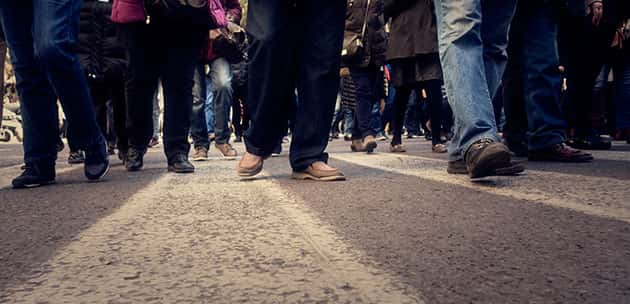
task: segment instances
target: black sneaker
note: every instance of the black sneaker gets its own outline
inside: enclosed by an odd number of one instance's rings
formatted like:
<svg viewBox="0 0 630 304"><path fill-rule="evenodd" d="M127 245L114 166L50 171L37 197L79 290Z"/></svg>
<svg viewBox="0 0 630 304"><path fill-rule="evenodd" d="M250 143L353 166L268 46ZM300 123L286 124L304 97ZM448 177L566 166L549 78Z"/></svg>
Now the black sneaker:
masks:
<svg viewBox="0 0 630 304"><path fill-rule="evenodd" d="M100 144L93 147L86 149L85 153L84 172L86 178L90 181L97 181L103 178L108 172L110 167L109 164L108 154L106 146L104 144Z"/></svg>
<svg viewBox="0 0 630 304"><path fill-rule="evenodd" d="M132 147L128 149L125 165L126 170L132 172L141 170L143 167L143 157L145 153L146 152Z"/></svg>
<svg viewBox="0 0 630 304"><path fill-rule="evenodd" d="M72 151L69 153L68 160L68 164L79 164L84 163L85 159L85 157L83 151L79 150L77 151Z"/></svg>
<svg viewBox="0 0 630 304"><path fill-rule="evenodd" d="M478 178L496 175L508 175L504 173L509 171L509 175L516 174L524 171L524 167L511 161L511 153L508 147L491 139L482 139L472 144L465 153L465 162L468 173L471 178Z"/></svg>
<svg viewBox="0 0 630 304"><path fill-rule="evenodd" d="M192 173L195 171L195 167L191 164L186 156L182 154L177 154L179 155L174 156L172 161L168 164L168 170L169 172L180 173Z"/></svg>
<svg viewBox="0 0 630 304"><path fill-rule="evenodd" d="M24 166L24 170L21 175L15 178L12 182L13 188L17 189L28 188L32 188L51 184L55 183L55 171L54 164L50 166L45 166L34 164L28 164Z"/></svg>

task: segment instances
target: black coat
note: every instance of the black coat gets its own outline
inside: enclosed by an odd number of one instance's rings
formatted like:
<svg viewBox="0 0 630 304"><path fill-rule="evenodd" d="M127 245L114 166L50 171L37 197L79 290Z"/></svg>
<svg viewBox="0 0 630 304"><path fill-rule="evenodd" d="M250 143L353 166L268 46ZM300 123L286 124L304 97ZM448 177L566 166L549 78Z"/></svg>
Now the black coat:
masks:
<svg viewBox="0 0 630 304"><path fill-rule="evenodd" d="M110 19L112 4L108 2L104 2L92 0L85 0L81 9L80 18L78 53L81 65L89 79L96 80L101 80L110 77L122 77L126 67L125 55L124 50L117 37L117 29L115 25Z"/></svg>
<svg viewBox="0 0 630 304"><path fill-rule="evenodd" d="M357 67L365 67L371 64L378 66L384 65L387 46L387 36L385 32L385 20L383 12L384 8L383 0L370 0L370 6L368 12L366 34L363 40L365 51L361 59L354 62L344 62L344 66ZM348 7L346 15L345 31L348 32L361 35L366 15L367 0L348 0Z"/></svg>
<svg viewBox="0 0 630 304"><path fill-rule="evenodd" d="M437 31L435 14L432 0L385 0L385 14L386 18L391 18L389 45L387 53L387 60L411 58L420 55L438 53Z"/></svg>

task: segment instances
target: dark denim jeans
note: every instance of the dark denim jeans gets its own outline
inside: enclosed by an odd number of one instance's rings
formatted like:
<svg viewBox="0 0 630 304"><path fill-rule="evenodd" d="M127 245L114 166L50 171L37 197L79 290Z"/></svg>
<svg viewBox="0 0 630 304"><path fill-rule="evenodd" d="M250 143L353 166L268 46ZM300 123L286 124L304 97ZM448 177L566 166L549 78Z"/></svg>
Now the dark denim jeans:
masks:
<svg viewBox="0 0 630 304"><path fill-rule="evenodd" d="M517 0L435 0L440 55L445 84L455 121L454 133L449 151L451 160L461 160L465 152L475 141L485 138L499 141L492 103L492 99L496 92L502 77L507 61L508 30L516 7Z"/></svg>
<svg viewBox="0 0 630 304"><path fill-rule="evenodd" d="M195 148L203 147L209 150L209 142L205 108L206 108L206 80L204 66L203 64L198 64L194 74L193 97L193 102L191 120L191 127L190 131L193 142Z"/></svg>
<svg viewBox="0 0 630 304"><path fill-rule="evenodd" d="M559 63L557 44L558 11L550 4L537 4L527 1L520 1L517 10L510 32L510 43L508 49L509 61L504 78L504 102L506 118L505 134L508 144L527 143L528 150L539 150L564 142L566 125L560 107L561 74L558 69Z"/></svg>
<svg viewBox="0 0 630 304"><path fill-rule="evenodd" d="M59 98L69 124L75 126L68 135L71 142L80 149L91 149L104 146L104 139L96 121L93 107L87 84L74 49L77 40L81 0L61 0L57 1L0 1L0 19L11 54L11 59L16 75L16 85L20 98L24 132L24 146L25 163L41 163L52 167L57 156L56 146L59 133L59 128L56 105L57 98Z"/></svg>
<svg viewBox="0 0 630 304"><path fill-rule="evenodd" d="M355 126L352 135L353 139L362 139L369 135L375 136L377 134L373 129L373 114L372 112L375 102L377 79L379 75L378 67L373 66L362 68L357 68L351 67L350 70L351 76L355 84L356 92Z"/></svg>
<svg viewBox="0 0 630 304"><path fill-rule="evenodd" d="M613 70L615 81L615 88L614 86L615 94L616 118L616 127L619 129L630 129L630 50L624 50L626 54L620 54L613 66Z"/></svg>
<svg viewBox="0 0 630 304"><path fill-rule="evenodd" d="M297 1L275 0L249 0L248 31L250 41L249 56L250 60L248 84L249 88L247 107L253 122L244 136L248 152L264 157L269 156L286 130L287 120L294 120L290 156L291 166L298 171L304 170L314 162L329 160L325 150L328 144L328 137L339 86L340 53L342 45L346 5L346 1L333 1L307 0ZM295 112L291 111L292 95L296 87L298 94L298 102Z"/></svg>

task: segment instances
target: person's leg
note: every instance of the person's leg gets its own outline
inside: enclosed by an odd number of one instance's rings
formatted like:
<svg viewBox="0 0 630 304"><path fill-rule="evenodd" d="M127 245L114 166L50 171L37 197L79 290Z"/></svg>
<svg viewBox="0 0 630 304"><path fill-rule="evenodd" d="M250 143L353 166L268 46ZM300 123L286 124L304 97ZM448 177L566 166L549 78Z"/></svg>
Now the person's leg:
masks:
<svg viewBox="0 0 630 304"><path fill-rule="evenodd" d="M559 101L561 86L561 76L558 70L559 62L557 47L557 17L553 7L549 4L543 5L534 4L530 2L523 2L519 8L524 9L527 16L522 20L524 27L522 44L523 90L525 94L525 102L528 124L528 130L527 137L529 150L541 150L564 142L565 138L564 132L566 125L560 110Z"/></svg>
<svg viewBox="0 0 630 304"><path fill-rule="evenodd" d="M107 159L105 141L96 121L94 110L86 79L83 73L74 47L77 42L81 6L83 1L79 0L49 1L36 0L32 1L34 9L33 29L35 52L44 68L47 77L62 105L66 118L71 126L80 126L79 128L73 127L73 131L69 134L74 145L89 152L93 151L97 154L103 153L103 155L95 155L96 159L91 161L102 161ZM88 153L86 163L90 161L90 153Z"/></svg>
<svg viewBox="0 0 630 304"><path fill-rule="evenodd" d="M209 143L205 112L206 91L204 65L200 63L195 67L193 91L193 100L191 120L191 126L190 133L193 140L193 144L195 148L202 148L209 149Z"/></svg>
<svg viewBox="0 0 630 304"><path fill-rule="evenodd" d="M248 94L246 109L251 119L251 126L245 133L245 141L247 152L256 156L266 158L271 154L276 144L286 130L287 112L287 89L295 86L293 79L293 47L295 26L293 24L296 18L295 13L287 1L279 0L250 0L248 4L248 26L249 41Z"/></svg>
<svg viewBox="0 0 630 304"><path fill-rule="evenodd" d="M393 107L393 116L391 124L391 130L393 134L391 145L394 146L402 144L402 132L404 121L405 114L407 107L411 90L406 87L397 87Z"/></svg>
<svg viewBox="0 0 630 304"><path fill-rule="evenodd" d="M509 26L516 4L516 0L490 0L486 1L474 0L455 1L451 0L441 0L436 2L436 10L438 22L439 47L445 83L455 119L455 132L449 152L452 161L463 159L464 154L472 144L482 139L488 139L499 142L491 99L497 89L507 58L505 51Z"/></svg>
<svg viewBox="0 0 630 304"><path fill-rule="evenodd" d="M193 96L192 89L193 91L195 69L198 63L199 48L189 47L183 47L179 48L171 48L166 51L166 55L162 62L162 67L160 72L161 76L164 94L164 127L163 134L164 150L169 166L183 158L187 158L190 148L188 137L190 126L190 119L192 111Z"/></svg>
<svg viewBox="0 0 630 304"><path fill-rule="evenodd" d="M32 35L33 17L33 5L31 1L3 1L0 5L0 21L4 30L5 36L11 55L11 61L15 72L16 82L16 88L18 92L23 125L24 138L23 143L24 159L26 166L37 166L46 171L54 180L54 165L57 155L56 143L59 135L56 97L43 70L39 60L35 55Z"/></svg>
<svg viewBox="0 0 630 304"><path fill-rule="evenodd" d="M355 134L359 137L354 139L362 139L369 135L374 136L375 134L371 128L372 112L372 106L374 102L374 90L375 72L374 68L350 68L350 72L356 88L356 100L355 119L356 117Z"/></svg>
<svg viewBox="0 0 630 304"><path fill-rule="evenodd" d="M441 143L440 139L442 128L442 97L441 90L442 80L430 80L424 82L423 86L427 95L427 100L429 108L431 125L432 142L433 146Z"/></svg>
<svg viewBox="0 0 630 304"><path fill-rule="evenodd" d="M101 82L88 82L89 91L93 102L94 111L96 115L98 125L104 137L107 138L107 102L110 98L108 89L105 83Z"/></svg>
<svg viewBox="0 0 630 304"><path fill-rule="evenodd" d="M216 58L211 65L210 72L212 81L214 101L214 111L216 144L224 144L229 143L230 135L229 120L230 122L230 109L233 99L232 76L231 68L229 62L223 58Z"/></svg>
<svg viewBox="0 0 630 304"><path fill-rule="evenodd" d="M503 78L503 83L502 87L503 93L503 101L505 117L504 134L505 141L509 148L519 157L525 157L527 154L527 141L526 137L527 125L527 114L525 110L525 93L523 89L523 38L526 28L524 21L524 14L518 9L510 29L508 52L509 60Z"/></svg>
<svg viewBox="0 0 630 304"><path fill-rule="evenodd" d="M0 40L0 115L3 115L4 97L5 93L4 84L5 86L4 80L5 62L6 54L7 50L6 43L1 37ZM0 128L2 125L2 120L0 117ZM3 31L2 27L0 22L0 31Z"/></svg>
<svg viewBox="0 0 630 304"><path fill-rule="evenodd" d="M153 96L152 119L152 131L153 129L152 138L152 142L154 139L156 143L159 137L160 133L160 99L163 99L163 93L161 96L160 92L161 84L158 84L157 88L156 88Z"/></svg>
<svg viewBox="0 0 630 304"><path fill-rule="evenodd" d="M630 57L627 53L620 56L616 62L613 69L615 80L615 92L616 114L616 126L618 130L624 132L627 140L630 142Z"/></svg>
<svg viewBox="0 0 630 304"><path fill-rule="evenodd" d="M116 135L116 145L121 155L126 155L128 148L128 132L126 126L127 117L125 93L123 76L121 74L119 78L110 79L109 83L111 90L111 98L113 110L113 119L114 131Z"/></svg>
<svg viewBox="0 0 630 304"><path fill-rule="evenodd" d="M157 124L154 123L154 113L157 109L154 106L157 92L160 66L164 63L164 53L160 51L160 48L154 48L152 43L142 25L121 25L121 31L127 32L131 38L130 44L126 50L126 55L128 63L127 72L127 77L125 85L127 106L127 126L129 141L129 147L143 154L146 150L149 142L154 134L154 128L159 126L159 111Z"/></svg>
<svg viewBox="0 0 630 304"><path fill-rule="evenodd" d="M293 138L290 155L291 165L295 171L304 171L312 164L320 161L326 163L329 155L325 152L328 142L328 131L334 108L336 97L339 87L340 54L342 45L345 17L346 3L342 1L326 1L310 0L297 2L298 17L302 23L302 31L297 38L301 52L298 59L299 68L297 85L298 91L298 106L294 121Z"/></svg>
<svg viewBox="0 0 630 304"><path fill-rule="evenodd" d="M206 81L205 79L206 87L206 100L204 109L205 113L206 123L207 132L208 132L207 136L210 136L210 133L214 135L215 131L215 125L214 102L214 97L212 79L210 76L206 76Z"/></svg>
<svg viewBox="0 0 630 304"><path fill-rule="evenodd" d="M450 161L447 169L448 173L468 173L471 178L475 178L494 175L508 175L522 172L524 167L511 161L510 150L499 140L492 104L492 100L501 79L507 58L506 54L508 30L516 5L516 0L440 0L436 5L440 54L445 83L455 120L455 130L450 149Z"/></svg>

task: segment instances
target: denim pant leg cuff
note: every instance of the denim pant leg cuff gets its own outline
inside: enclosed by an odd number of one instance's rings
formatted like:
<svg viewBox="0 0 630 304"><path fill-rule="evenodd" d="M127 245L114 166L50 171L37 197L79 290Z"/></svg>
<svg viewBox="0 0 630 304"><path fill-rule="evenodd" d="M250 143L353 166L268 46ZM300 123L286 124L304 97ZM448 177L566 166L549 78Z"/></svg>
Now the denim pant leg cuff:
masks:
<svg viewBox="0 0 630 304"><path fill-rule="evenodd" d="M320 161L326 163L328 163L329 157L328 153L323 153L317 156L302 158L295 158L297 159L292 158L290 159L291 163L291 166L294 171L299 172L306 170L309 166L316 162ZM292 151L290 155L300 154L295 152L294 152Z"/></svg>

